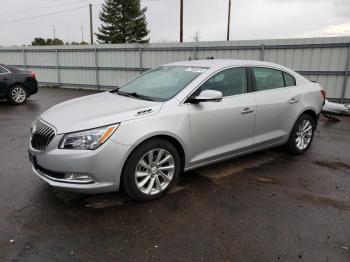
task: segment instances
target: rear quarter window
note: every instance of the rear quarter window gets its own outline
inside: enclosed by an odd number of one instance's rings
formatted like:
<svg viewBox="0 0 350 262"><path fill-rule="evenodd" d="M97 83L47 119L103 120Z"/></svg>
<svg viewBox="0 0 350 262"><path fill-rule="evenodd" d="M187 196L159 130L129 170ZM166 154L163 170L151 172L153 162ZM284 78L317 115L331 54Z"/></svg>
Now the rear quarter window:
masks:
<svg viewBox="0 0 350 262"><path fill-rule="evenodd" d="M294 86L296 85L296 81L294 77L291 75L285 72L283 72L283 73L285 84L286 87L290 86Z"/></svg>

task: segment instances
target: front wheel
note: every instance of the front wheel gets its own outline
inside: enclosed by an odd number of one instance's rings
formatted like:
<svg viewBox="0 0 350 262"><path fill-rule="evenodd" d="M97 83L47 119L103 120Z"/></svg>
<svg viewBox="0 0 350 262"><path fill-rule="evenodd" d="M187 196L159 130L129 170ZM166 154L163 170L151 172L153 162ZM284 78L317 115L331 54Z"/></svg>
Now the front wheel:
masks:
<svg viewBox="0 0 350 262"><path fill-rule="evenodd" d="M12 104L19 105L17 104L22 104L26 101L28 96L27 93L26 89L22 86L20 85L16 85L12 87L9 92L9 100Z"/></svg>
<svg viewBox="0 0 350 262"><path fill-rule="evenodd" d="M132 152L125 165L122 176L123 187L127 194L132 198L139 201L145 201L157 199L167 193L175 182L176 183L180 170L180 156L175 146L166 140L162 139L152 139L142 144Z"/></svg>
<svg viewBox="0 0 350 262"><path fill-rule="evenodd" d="M312 143L315 129L315 123L313 119L310 115L306 114L302 114L296 122L293 128L288 141L286 145L288 150L292 153L295 154L302 154L306 152Z"/></svg>

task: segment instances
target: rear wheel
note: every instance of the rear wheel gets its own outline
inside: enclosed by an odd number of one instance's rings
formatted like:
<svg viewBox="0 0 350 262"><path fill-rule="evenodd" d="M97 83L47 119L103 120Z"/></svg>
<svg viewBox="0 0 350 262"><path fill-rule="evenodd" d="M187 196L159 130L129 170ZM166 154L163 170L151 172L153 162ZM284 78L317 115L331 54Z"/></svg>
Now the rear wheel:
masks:
<svg viewBox="0 0 350 262"><path fill-rule="evenodd" d="M286 145L288 150L292 153L295 154L302 154L307 151L311 144L312 143L315 129L315 123L313 119L310 115L306 114L302 114L296 122L291 133L288 141Z"/></svg>
<svg viewBox="0 0 350 262"><path fill-rule="evenodd" d="M13 104L22 104L26 101L28 96L27 93L26 89L22 86L20 85L16 85L12 87L9 92L9 101Z"/></svg>
<svg viewBox="0 0 350 262"><path fill-rule="evenodd" d="M123 187L127 194L132 198L139 201L145 201L157 199L167 193L175 182L176 183L180 170L180 157L176 148L169 142L163 139L152 139L142 144L133 151L126 163L123 172L122 179Z"/></svg>

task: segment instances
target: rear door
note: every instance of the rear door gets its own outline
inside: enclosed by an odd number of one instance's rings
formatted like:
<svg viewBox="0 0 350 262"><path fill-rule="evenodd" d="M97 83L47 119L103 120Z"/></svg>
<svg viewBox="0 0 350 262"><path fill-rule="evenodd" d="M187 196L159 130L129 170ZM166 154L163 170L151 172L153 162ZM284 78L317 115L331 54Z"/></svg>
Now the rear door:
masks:
<svg viewBox="0 0 350 262"><path fill-rule="evenodd" d="M301 109L301 90L297 87L295 78L291 75L285 72L276 69L264 67L253 67L251 70L253 77L257 107L255 130L255 144L270 142L273 143L286 138L289 134L291 128Z"/></svg>
<svg viewBox="0 0 350 262"><path fill-rule="evenodd" d="M250 80L249 81L247 68L243 67L239 68L231 68L223 70L217 73L204 83L195 93L196 95L205 90L216 90L223 93L223 99L219 102L202 102L198 104L188 104L190 114L191 166L199 165L202 163L213 161L219 158L224 158L242 149L252 145L256 105L253 93L248 93Z"/></svg>

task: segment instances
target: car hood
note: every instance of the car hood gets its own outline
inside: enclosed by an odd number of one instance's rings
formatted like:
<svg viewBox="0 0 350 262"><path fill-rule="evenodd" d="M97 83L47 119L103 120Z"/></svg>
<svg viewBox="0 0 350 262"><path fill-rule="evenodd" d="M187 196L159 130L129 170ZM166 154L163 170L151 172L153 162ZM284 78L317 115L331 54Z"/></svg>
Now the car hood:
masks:
<svg viewBox="0 0 350 262"><path fill-rule="evenodd" d="M161 109L163 102L157 102L138 99L119 95L115 93L104 92L102 93L96 94L74 99L55 105L40 115L40 118L49 124L56 128L57 134L67 133L77 131L84 130L107 125L152 115L156 114Z"/></svg>

